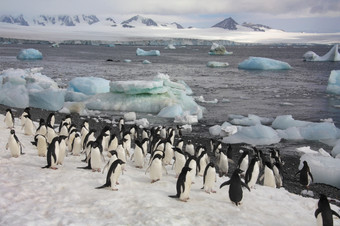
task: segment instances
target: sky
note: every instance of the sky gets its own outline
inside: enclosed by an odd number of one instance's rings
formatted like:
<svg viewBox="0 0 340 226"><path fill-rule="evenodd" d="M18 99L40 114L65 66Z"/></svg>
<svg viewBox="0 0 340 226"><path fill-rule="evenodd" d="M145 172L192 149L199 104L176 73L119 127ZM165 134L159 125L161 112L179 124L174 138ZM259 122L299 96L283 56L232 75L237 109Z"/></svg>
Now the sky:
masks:
<svg viewBox="0 0 340 226"><path fill-rule="evenodd" d="M273 28L297 32L340 32L340 28L338 24L340 20L340 0L237 0L208 0L173 0L171 1L165 0L75 0L10 0L1 0L0 15L7 14L14 14L33 15L48 14L52 15L59 14L90 14L110 16L119 22L126 20L137 14L151 18L160 22L176 22L185 27L191 26L203 28L210 27L224 19L230 17L234 18L239 23L248 22L265 24Z"/></svg>

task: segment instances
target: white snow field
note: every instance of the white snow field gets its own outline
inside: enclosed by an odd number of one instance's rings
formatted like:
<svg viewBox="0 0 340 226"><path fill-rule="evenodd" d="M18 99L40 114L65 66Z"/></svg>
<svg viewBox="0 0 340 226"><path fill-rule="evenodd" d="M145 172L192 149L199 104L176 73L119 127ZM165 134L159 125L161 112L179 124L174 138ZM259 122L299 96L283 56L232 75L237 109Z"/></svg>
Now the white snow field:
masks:
<svg viewBox="0 0 340 226"><path fill-rule="evenodd" d="M174 170L167 166L168 175L164 174L161 180L152 184L149 174L145 174L146 167L139 169L135 168L131 160L127 162L126 169L119 179L118 192L110 189L94 189L105 183L106 173L94 172L77 168L86 164L80 161L85 157L68 155L65 160L63 165L56 170L40 168L46 165L46 158L38 156L36 148L30 143L34 137L24 135L18 118L16 118L15 132L24 146L23 150L25 154L15 158L11 157L9 150L5 150L9 131L4 122L4 115L0 114L0 121L0 151L0 225L256 225L293 225L304 226L316 225L314 214L318 200L304 197L290 193L283 188L277 189L258 185L250 192L245 189L242 203L239 207L232 204L228 197L228 185L219 190L219 186L229 178L218 178L214 188L218 192L209 194L201 190L203 179L197 176L191 189L189 202L184 202L167 197L176 194L176 180ZM340 225L340 219L334 219L334 225ZM338 207L331 205L332 209L339 212Z"/></svg>

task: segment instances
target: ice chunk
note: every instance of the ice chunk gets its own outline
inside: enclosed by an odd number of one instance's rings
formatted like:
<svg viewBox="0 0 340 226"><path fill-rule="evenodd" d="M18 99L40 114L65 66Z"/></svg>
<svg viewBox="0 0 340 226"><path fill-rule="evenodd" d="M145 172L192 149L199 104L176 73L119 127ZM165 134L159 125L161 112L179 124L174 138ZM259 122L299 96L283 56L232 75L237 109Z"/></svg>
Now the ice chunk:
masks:
<svg viewBox="0 0 340 226"><path fill-rule="evenodd" d="M219 136L221 132L221 127L220 125L216 125L209 128L209 133L213 136Z"/></svg>
<svg viewBox="0 0 340 226"><path fill-rule="evenodd" d="M332 93L338 95L340 95L340 70L332 70L330 75L329 77L328 84L326 90L328 93Z"/></svg>
<svg viewBox="0 0 340 226"><path fill-rule="evenodd" d="M286 70L291 69L291 67L288 63L281 61L276 60L268 58L260 57L249 57L248 59L240 63L238 66L239 69L256 70Z"/></svg>
<svg viewBox="0 0 340 226"><path fill-rule="evenodd" d="M146 51L142 49L138 48L137 47L136 54L138 56L160 56L160 51L158 50L152 50Z"/></svg>
<svg viewBox="0 0 340 226"><path fill-rule="evenodd" d="M126 63L128 63L133 62L129 59L124 59L125 64Z"/></svg>
<svg viewBox="0 0 340 226"><path fill-rule="evenodd" d="M149 121L145 118L143 118L141 119L135 120L135 123L138 127L143 128L148 128L150 125Z"/></svg>
<svg viewBox="0 0 340 226"><path fill-rule="evenodd" d="M331 152L332 156L335 157L339 155L340 153L340 140L338 140L333 148Z"/></svg>
<svg viewBox="0 0 340 226"><path fill-rule="evenodd" d="M21 50L17 56L17 59L22 60L41 60L43 58L42 53L38 50L31 48L27 49L25 49Z"/></svg>
<svg viewBox="0 0 340 226"><path fill-rule="evenodd" d="M317 55L317 54L312 51L310 51L306 52L303 56L304 61L340 61L340 55L338 51L338 44L335 44L331 49L329 52L322 56Z"/></svg>
<svg viewBox="0 0 340 226"><path fill-rule="evenodd" d="M280 142L281 139L276 131L270 127L259 124L256 124L258 125L247 127L238 127L237 133L234 134L228 137L224 137L223 140L224 143L245 143L255 145L267 145L274 144Z"/></svg>
<svg viewBox="0 0 340 226"><path fill-rule="evenodd" d="M302 167L302 163L303 161L307 161L314 179L314 183L322 183L334 186L338 188L340 188L340 159L327 156L325 156L319 152L314 151L305 154L301 156L299 169L303 168Z"/></svg>
<svg viewBox="0 0 340 226"><path fill-rule="evenodd" d="M94 95L100 93L105 93L110 91L110 81L102 78L92 77L77 77L73 79L69 82L69 86L68 90L85 94L86 95Z"/></svg>
<svg viewBox="0 0 340 226"><path fill-rule="evenodd" d="M221 134L219 134L223 137L225 136L229 136L236 133L237 131L237 126L235 126L227 122L224 122L221 127Z"/></svg>
<svg viewBox="0 0 340 226"><path fill-rule="evenodd" d="M137 117L136 118L136 113L134 112L127 112L129 113L125 113L124 116L125 121L135 121Z"/></svg>
<svg viewBox="0 0 340 226"><path fill-rule="evenodd" d="M234 53L232 52L228 52L224 46L222 45L216 44L218 43L213 43L209 52L209 55L230 55Z"/></svg>
<svg viewBox="0 0 340 226"><path fill-rule="evenodd" d="M300 131L300 129L296 127L292 127L288 128L284 130L277 130L277 131L279 135L282 139L291 140L302 140L304 139L301 134Z"/></svg>
<svg viewBox="0 0 340 226"><path fill-rule="evenodd" d="M11 83L5 83L0 90L0 104L1 104L12 107L23 108L28 107L29 105L28 91L24 85L14 85Z"/></svg>
<svg viewBox="0 0 340 226"><path fill-rule="evenodd" d="M151 64L151 62L147 60L143 60L142 64Z"/></svg>
<svg viewBox="0 0 340 226"><path fill-rule="evenodd" d="M276 117L272 124L272 127L277 129L281 129L283 130L292 127L302 127L306 126L312 122L297 120L293 119L292 115L282 115Z"/></svg>
<svg viewBox="0 0 340 226"><path fill-rule="evenodd" d="M174 118L183 114L183 110L181 106L179 104L175 104L175 105L168 106L162 109L161 110L158 114L157 116L159 117L168 118Z"/></svg>
<svg viewBox="0 0 340 226"><path fill-rule="evenodd" d="M86 115L86 111L84 102L66 102L65 101L64 106L59 112L68 114L72 113L76 113L82 115Z"/></svg>
<svg viewBox="0 0 340 226"><path fill-rule="evenodd" d="M207 67L216 68L225 68L229 66L230 65L226 62L225 62L210 61L207 63Z"/></svg>
<svg viewBox="0 0 340 226"><path fill-rule="evenodd" d="M177 48L172 44L168 44L165 48L165 49L169 49L173 50Z"/></svg>
<svg viewBox="0 0 340 226"><path fill-rule="evenodd" d="M198 123L198 119L197 115L191 115L186 112L187 113L185 113L181 116L176 116L174 122L176 123L187 124L191 125L189 124L194 124Z"/></svg>
<svg viewBox="0 0 340 226"><path fill-rule="evenodd" d="M70 91L67 91L65 95L65 101L68 102L82 102L86 101L89 97L89 96L82 93Z"/></svg>
<svg viewBox="0 0 340 226"><path fill-rule="evenodd" d="M338 130L335 126L334 123L322 122L324 123L312 123L304 127L300 128L300 132L302 137L307 140L326 140L337 139L339 136Z"/></svg>
<svg viewBox="0 0 340 226"><path fill-rule="evenodd" d="M159 94L166 93L169 89L163 85L163 81L159 80L160 81L150 81L134 80L132 81L119 81L111 82L110 85L110 92L116 93L135 94Z"/></svg>
<svg viewBox="0 0 340 226"><path fill-rule="evenodd" d="M65 91L60 89L50 88L39 91L31 91L28 93L29 99L29 106L37 108L41 108L46 110L57 111L63 108L64 104L65 96Z"/></svg>

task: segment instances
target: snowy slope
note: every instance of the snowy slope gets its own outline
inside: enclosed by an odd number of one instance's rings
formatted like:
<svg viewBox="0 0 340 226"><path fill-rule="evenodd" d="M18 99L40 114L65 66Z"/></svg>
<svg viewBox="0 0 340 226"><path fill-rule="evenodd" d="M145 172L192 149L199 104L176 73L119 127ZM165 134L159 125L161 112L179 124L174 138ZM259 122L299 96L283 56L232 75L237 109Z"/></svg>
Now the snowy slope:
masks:
<svg viewBox="0 0 340 226"><path fill-rule="evenodd" d="M23 134L17 118L15 129L20 141L23 143L25 155L15 158L10 157L10 152L5 150L9 131L3 122L4 116L0 114L0 131L1 135L0 144L1 149L0 154L0 225L106 225L110 224L119 225L259 225L293 225L304 226L315 225L314 213L318 200L304 197L289 193L283 189L275 189L259 185L250 192L244 189L244 197L242 205L237 207L231 203L228 197L228 185L219 190L220 185L229 178L218 178L215 187L216 193L209 194L200 189L202 185L202 177L197 177L192 187L189 201L185 203L167 196L176 194L176 181L174 173L170 166L167 166L168 175L164 174L161 180L151 185L149 174L145 174L145 169L134 168L132 161L128 161L124 174L120 176L118 191L112 191L108 189L97 190L94 188L105 183L106 174L76 168L85 165L81 160L83 156L67 156L63 166L59 166L58 170L44 169L40 168L46 165L46 159L38 156L35 147L29 142L34 138ZM334 225L340 225L340 219L334 219ZM339 212L338 207L332 206L333 210Z"/></svg>

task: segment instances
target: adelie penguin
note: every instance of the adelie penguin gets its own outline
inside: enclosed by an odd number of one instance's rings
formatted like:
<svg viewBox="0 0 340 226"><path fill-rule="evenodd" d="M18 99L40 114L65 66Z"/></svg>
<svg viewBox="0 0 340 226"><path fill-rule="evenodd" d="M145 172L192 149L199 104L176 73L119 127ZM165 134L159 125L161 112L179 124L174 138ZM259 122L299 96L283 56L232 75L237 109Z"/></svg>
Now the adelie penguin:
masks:
<svg viewBox="0 0 340 226"><path fill-rule="evenodd" d="M189 200L189 198L191 187L192 182L191 181L191 176L190 174L191 168L187 167L183 167L181 172L178 177L178 179L176 184L176 188L177 194L168 197L175 198L180 198L178 199L185 202Z"/></svg>
<svg viewBox="0 0 340 226"><path fill-rule="evenodd" d="M258 156L254 156L250 163L245 175L245 182L250 188L254 188L259 176L260 168L259 164L259 160Z"/></svg>
<svg viewBox="0 0 340 226"><path fill-rule="evenodd" d="M223 186L227 185L231 185L229 187L229 197L232 203L233 202L236 206L240 205L243 198L243 193L242 186L246 187L250 192L250 189L247 184L246 184L241 180L240 175L241 172L243 171L238 168L233 172L231 179L230 180L225 182L220 185L220 190Z"/></svg>
<svg viewBox="0 0 340 226"><path fill-rule="evenodd" d="M8 141L6 145L6 150L10 149L11 153L11 156L16 158L23 154L22 149L22 145L15 133L15 130L12 129L10 132L10 137L9 135Z"/></svg>
<svg viewBox="0 0 340 226"><path fill-rule="evenodd" d="M57 154L59 151L59 137L54 137L52 141L48 147L47 154L47 165L41 168L46 168L57 169L56 164L57 166Z"/></svg>
<svg viewBox="0 0 340 226"><path fill-rule="evenodd" d="M330 206L329 202L327 198L324 194L320 194L320 198L318 202L318 207L315 212L314 215L317 221L317 225L320 226L333 226L333 215L338 216L336 217L340 218L340 215L331 209Z"/></svg>
<svg viewBox="0 0 340 226"><path fill-rule="evenodd" d="M6 109L6 112L4 121L8 129L9 127L10 129L14 127L14 124L15 120L12 112L11 109Z"/></svg>
<svg viewBox="0 0 340 226"><path fill-rule="evenodd" d="M203 185L202 189L204 189L204 191L210 194L210 192L215 193L217 192L214 189L213 191L213 187L216 181L216 171L214 163L210 162L206 167L204 171L203 180Z"/></svg>
<svg viewBox="0 0 340 226"><path fill-rule="evenodd" d="M122 165L126 163L121 160L122 159L116 159L111 165L108 171L105 184L101 186L96 188L97 189L99 189L107 187L111 187L112 190L117 191L116 185L119 184L118 181L120 174L122 174Z"/></svg>
<svg viewBox="0 0 340 226"><path fill-rule="evenodd" d="M301 185L307 188L308 189L311 182L313 182L313 177L310 169L307 162L305 161L303 161L303 165L302 169L298 171L295 175L300 174L299 180Z"/></svg>
<svg viewBox="0 0 340 226"><path fill-rule="evenodd" d="M146 171L147 172L150 168L150 175L151 183L157 182L157 181L161 180L162 176L162 173L163 169L166 171L165 167L164 167L162 162L163 156L159 154L156 154L153 158L149 166Z"/></svg>

